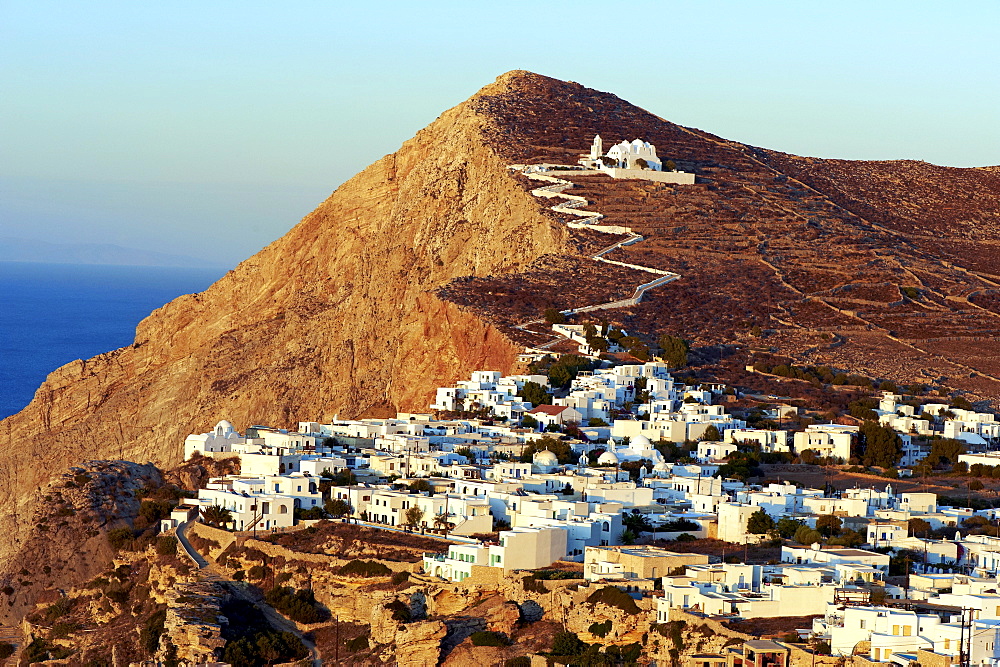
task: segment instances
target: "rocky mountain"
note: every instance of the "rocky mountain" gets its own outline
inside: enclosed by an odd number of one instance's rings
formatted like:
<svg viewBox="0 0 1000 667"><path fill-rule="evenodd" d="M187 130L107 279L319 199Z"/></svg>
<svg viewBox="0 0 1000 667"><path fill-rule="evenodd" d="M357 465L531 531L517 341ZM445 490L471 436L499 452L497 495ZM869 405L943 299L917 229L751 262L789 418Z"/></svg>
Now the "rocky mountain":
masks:
<svg viewBox="0 0 1000 667"><path fill-rule="evenodd" d="M0 423L0 527L0 563L8 562L34 535L35 492L51 473L88 458L123 459L169 466L178 462L186 433L205 431L223 416L242 426L258 423L286 426L300 419L389 414L398 409L425 409L433 389L480 367L511 371L518 351L536 337L513 326L549 306L569 307L622 297L633 289L631 269L593 262L589 255L616 238L571 228L529 190L539 185L508 169L510 163L574 162L598 132L609 142L641 137L699 180L688 186L581 176L573 190L606 216L601 224L626 225L646 239L607 256L681 274L681 279L652 291L637 306L599 313L643 337L675 332L703 346L735 341L799 359L886 377L935 379L980 396L996 396L1000 373L994 337L1000 328L995 226L1000 212L1000 171L985 169L953 169L912 162L864 163L802 158L756 148L671 123L607 93L525 72L510 72L441 116L397 150L354 176L280 239L234 269L203 293L181 297L154 312L139 325L133 345L64 366L51 374L28 407ZM764 340L746 337L755 324L767 332Z"/></svg>

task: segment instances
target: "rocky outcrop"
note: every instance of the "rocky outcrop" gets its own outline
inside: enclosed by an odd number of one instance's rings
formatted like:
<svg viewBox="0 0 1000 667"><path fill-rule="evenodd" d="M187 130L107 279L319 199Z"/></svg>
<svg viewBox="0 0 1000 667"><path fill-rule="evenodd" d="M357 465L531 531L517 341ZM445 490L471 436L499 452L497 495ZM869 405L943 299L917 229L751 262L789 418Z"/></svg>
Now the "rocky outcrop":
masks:
<svg viewBox="0 0 1000 667"><path fill-rule="evenodd" d="M242 426L260 422L284 427L298 420L393 413L396 409L425 409L434 388L482 367L509 371L520 349L496 328L433 295L433 290L458 276L503 274L561 247L568 231L541 215L536 201L518 185L491 140L493 120L477 99L506 89L515 75L487 87L477 97L448 111L406 143L344 184L286 235L240 265L203 293L179 297L140 322L132 346L66 365L49 375L28 407L0 423L0 531L10 538L0 542L0 563L8 563L32 535L32 494L52 470L90 458L122 458L171 466L179 461L185 434L204 431L223 416Z"/></svg>
<svg viewBox="0 0 1000 667"><path fill-rule="evenodd" d="M16 621L26 611L31 609L45 591L55 588L69 588L87 581L106 569L115 555L107 540L107 531L131 521L137 514L141 502L135 492L147 485L160 485L162 475L154 466L118 461L89 461L52 477L28 492L21 506L26 514L18 518L34 528L28 535L21 550L14 552L6 559L0 557L0 621ZM1 539L0 544L10 544Z"/></svg>

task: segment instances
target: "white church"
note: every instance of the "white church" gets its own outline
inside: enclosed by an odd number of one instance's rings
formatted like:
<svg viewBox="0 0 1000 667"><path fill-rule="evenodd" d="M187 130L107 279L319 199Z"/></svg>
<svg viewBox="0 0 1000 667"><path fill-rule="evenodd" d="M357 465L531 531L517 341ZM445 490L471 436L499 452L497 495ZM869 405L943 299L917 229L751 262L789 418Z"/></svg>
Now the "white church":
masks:
<svg viewBox="0 0 1000 667"><path fill-rule="evenodd" d="M678 184L695 184L695 177L693 173L678 171L663 171L663 164L657 155L655 145L637 138L630 142L624 141L614 145L605 153L603 149L603 140L599 134L594 138L589 154L582 155L579 163L589 169L599 170L614 178L633 178Z"/></svg>

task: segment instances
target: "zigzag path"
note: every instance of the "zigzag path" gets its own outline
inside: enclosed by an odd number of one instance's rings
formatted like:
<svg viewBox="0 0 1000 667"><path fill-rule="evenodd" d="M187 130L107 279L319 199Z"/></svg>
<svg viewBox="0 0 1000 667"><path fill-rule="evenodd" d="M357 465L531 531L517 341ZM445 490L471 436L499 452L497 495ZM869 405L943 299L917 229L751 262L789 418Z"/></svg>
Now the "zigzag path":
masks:
<svg viewBox="0 0 1000 667"><path fill-rule="evenodd" d="M604 256L617 249L643 241L644 237L636 233L629 227L597 224L604 216L600 212L582 210L590 202L582 196L565 194L565 190L576 186L572 181L539 172L540 169L582 174L600 174L604 172L568 168L564 165L525 165L515 164L508 167L530 179L552 183L532 190L531 194L537 197L548 198L558 197L567 200L550 207L553 212L581 217L581 221L565 223L569 228L584 229L627 237L602 249L590 257L595 261L616 265L657 275L654 280L638 285L630 298L567 309L560 312L567 315L638 305L647 291L681 278L679 274L650 267L608 259ZM553 339L531 349L535 351L544 351L567 338L559 333ZM542 318L516 325L516 329L535 334L543 333L527 327L543 323Z"/></svg>

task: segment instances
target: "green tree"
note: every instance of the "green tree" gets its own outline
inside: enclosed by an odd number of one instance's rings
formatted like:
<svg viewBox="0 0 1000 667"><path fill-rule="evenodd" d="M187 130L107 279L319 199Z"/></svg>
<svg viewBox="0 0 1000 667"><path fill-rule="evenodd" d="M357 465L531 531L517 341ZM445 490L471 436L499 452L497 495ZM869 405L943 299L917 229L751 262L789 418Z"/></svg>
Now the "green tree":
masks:
<svg viewBox="0 0 1000 667"><path fill-rule="evenodd" d="M606 427L610 425L603 419L597 417L593 417L588 420L588 426L593 427Z"/></svg>
<svg viewBox="0 0 1000 667"><path fill-rule="evenodd" d="M841 519L833 515L823 515L817 518L815 528L818 532L827 537L832 537L837 535L841 532L842 524Z"/></svg>
<svg viewBox="0 0 1000 667"><path fill-rule="evenodd" d="M521 425L526 428L534 429L538 427L539 423L533 416L525 414L521 419Z"/></svg>
<svg viewBox="0 0 1000 667"><path fill-rule="evenodd" d="M793 538L798 530L805 525L802 521L785 517L777 520L776 528L780 536L788 539Z"/></svg>
<svg viewBox="0 0 1000 667"><path fill-rule="evenodd" d="M428 480L424 479L417 479L410 483L408 487L410 491L419 493L428 492L428 493L432 491L432 488Z"/></svg>
<svg viewBox="0 0 1000 667"><path fill-rule="evenodd" d="M535 453L547 449L556 455L558 462L562 464L570 464L576 461L578 457L567 442L558 439L551 436L545 436L534 441L525 448L521 456L521 462L530 463Z"/></svg>
<svg viewBox="0 0 1000 667"><path fill-rule="evenodd" d="M747 532L753 534L764 534L775 528L775 523L773 519L763 508L760 508L748 517L747 526Z"/></svg>
<svg viewBox="0 0 1000 667"><path fill-rule="evenodd" d="M666 334L659 338L659 345L662 349L661 356L668 365L674 368L680 368L686 366L688 362L688 355L690 351L690 344L684 339Z"/></svg>
<svg viewBox="0 0 1000 667"><path fill-rule="evenodd" d="M582 652L586 646L574 632L564 631L555 634L553 638L551 649L552 654L558 656L574 656Z"/></svg>
<svg viewBox="0 0 1000 667"><path fill-rule="evenodd" d="M546 308L543 316L546 322L553 324L560 324L565 323L566 319L565 315L556 308Z"/></svg>
<svg viewBox="0 0 1000 667"><path fill-rule="evenodd" d="M637 510L633 510L628 513L623 513L622 518L622 522L627 530L638 536L643 532L647 532L651 530L652 526L647 516L642 514Z"/></svg>
<svg viewBox="0 0 1000 667"><path fill-rule="evenodd" d="M202 518L207 524L218 527L223 527L233 521L232 512L218 504L207 507L201 511Z"/></svg>
<svg viewBox="0 0 1000 667"><path fill-rule="evenodd" d="M519 395L524 401L529 402L534 406L545 404L552 404L552 397L541 384L533 381L528 381L523 386Z"/></svg>
<svg viewBox="0 0 1000 667"><path fill-rule="evenodd" d="M406 510L405 515L405 519L406 525L414 528L418 527L424 515L424 510L415 506Z"/></svg>
<svg viewBox="0 0 1000 667"><path fill-rule="evenodd" d="M818 532L804 525L799 529L797 530L794 536L794 540L800 544L807 545L820 542L822 541L822 535Z"/></svg>
<svg viewBox="0 0 1000 667"><path fill-rule="evenodd" d="M353 511L351 504L345 499L335 499L327 500L324 505L325 512L332 517L337 518L342 518L343 516L350 515Z"/></svg>
<svg viewBox="0 0 1000 667"><path fill-rule="evenodd" d="M708 427L705 431L701 437L701 440L713 442L720 441L722 436L718 428L713 424Z"/></svg>
<svg viewBox="0 0 1000 667"><path fill-rule="evenodd" d="M860 430L860 438L864 448L864 453L862 459L863 464L867 466L876 466L887 468L895 466L899 461L902 455L902 441L896 432L890 427L881 425L874 421L865 421Z"/></svg>
<svg viewBox="0 0 1000 667"><path fill-rule="evenodd" d="M931 524L927 521L923 519L914 517L908 520L908 527L909 535L915 537L920 536L925 537L929 537L932 530Z"/></svg>

